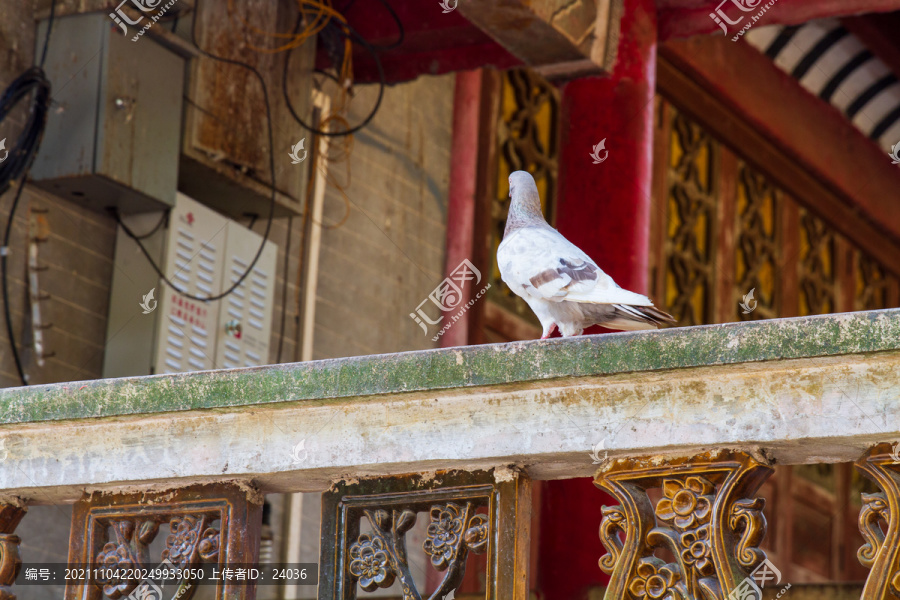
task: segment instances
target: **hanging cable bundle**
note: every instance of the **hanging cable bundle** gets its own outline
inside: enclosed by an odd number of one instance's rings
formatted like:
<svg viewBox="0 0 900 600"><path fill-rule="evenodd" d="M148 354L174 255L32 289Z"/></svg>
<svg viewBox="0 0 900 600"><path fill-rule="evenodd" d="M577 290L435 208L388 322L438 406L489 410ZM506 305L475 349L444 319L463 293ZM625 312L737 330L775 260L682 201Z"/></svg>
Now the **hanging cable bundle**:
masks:
<svg viewBox="0 0 900 600"><path fill-rule="evenodd" d="M22 366L11 321L8 288L8 250L14 218L23 190L28 171L38 151L46 122L50 98L51 86L43 70L43 66L46 59L54 17L56 0L52 0L50 14L40 64L28 69L12 82L0 98L0 124L4 121L15 107L26 97L31 96L31 102L26 124L15 145L0 165L0 196L7 192L16 180L20 182L8 215L0 254L0 288L2 294L5 325L11 350L20 380L23 385L28 385L27 377Z"/></svg>
<svg viewBox="0 0 900 600"><path fill-rule="evenodd" d="M31 101L27 122L24 129L6 158L0 165L0 195L4 194L12 186L13 182L23 177L31 165L38 150L46 121L50 95L50 84L41 68L36 66L28 69L13 81L0 98L0 122L4 121L12 110L24 99L30 95Z"/></svg>

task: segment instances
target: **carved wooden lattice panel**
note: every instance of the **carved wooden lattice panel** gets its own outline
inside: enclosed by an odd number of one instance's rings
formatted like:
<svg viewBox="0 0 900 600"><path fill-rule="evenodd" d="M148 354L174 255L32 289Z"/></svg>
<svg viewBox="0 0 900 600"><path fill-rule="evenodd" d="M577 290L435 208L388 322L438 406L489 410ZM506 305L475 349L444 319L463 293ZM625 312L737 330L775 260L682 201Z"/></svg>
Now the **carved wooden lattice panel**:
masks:
<svg viewBox="0 0 900 600"><path fill-rule="evenodd" d="M738 319L745 320L776 318L778 314L776 298L779 279L777 274L780 245L779 234L781 206L782 201L781 194L764 176L756 172L746 162L739 165L736 206L737 223L735 237L735 296L742 296L754 290L755 310L748 312L739 305L733 306Z"/></svg>
<svg viewBox="0 0 900 600"><path fill-rule="evenodd" d="M835 312L836 279L835 268L835 233L821 220L806 210L800 209L800 239L801 259L799 265L799 280L800 294L799 299L800 315L824 314Z"/></svg>
<svg viewBox="0 0 900 600"><path fill-rule="evenodd" d="M252 565L258 561L263 497L252 489L223 484L203 485L157 493L95 494L77 503L74 508L69 549L69 565L85 566L91 574L96 567L127 574L139 569L154 569L168 562L176 569L189 570L210 562L221 569L236 565ZM66 587L65 600L117 600L142 591L137 587L154 585L140 579L95 580L91 577L87 581L71 582ZM251 582L225 581L216 586L216 599L255 599L255 585ZM171 598L190 600L197 589L196 581L183 578L172 590ZM151 556L150 545L160 535L165 536L165 548L159 556Z"/></svg>
<svg viewBox="0 0 900 600"><path fill-rule="evenodd" d="M668 195L666 204L665 273L665 300L668 310L682 326L703 324L711 319L715 253L714 239L716 219L716 158L714 142L702 129L682 114L675 112L672 121L668 170Z"/></svg>
<svg viewBox="0 0 900 600"><path fill-rule="evenodd" d="M554 216L557 178L559 93L555 87L529 69L519 68L507 71L503 74L496 134L497 155L496 186L491 206L491 225L490 238L492 254L492 284L488 294L489 299L522 318L536 322L532 312L522 300L510 291L502 281L496 261L496 252L502 239L509 207L508 175L515 170L527 170L533 175L541 197L544 213L549 223L554 224Z"/></svg>
<svg viewBox="0 0 900 600"><path fill-rule="evenodd" d="M652 274L656 297L664 299L660 304L684 326L892 307L900 304L900 281L891 269L863 254L853 242L838 234L822 215L797 203L766 176L709 135L701 125L662 99L658 99L657 146L655 153L657 189L653 261L659 274Z"/></svg>
<svg viewBox="0 0 900 600"><path fill-rule="evenodd" d="M891 297L896 297L897 291L897 279L886 272L881 264L857 249L854 253L854 260L856 264L856 278L854 290L854 310L876 310L890 307L894 305L891 301Z"/></svg>
<svg viewBox="0 0 900 600"><path fill-rule="evenodd" d="M862 253L854 242L836 234L825 213L819 214L814 207L803 207L748 162L754 157L739 155L741 143L722 144L704 131L701 115L687 115L663 98L657 97L653 228L651 234L652 296L684 326L900 306L900 284L895 274L900 256L894 265L880 264ZM853 521L858 513L853 505L849 464L824 467L831 474L830 489L822 477L812 477L809 467L779 467L779 476L764 486L765 495L778 501L768 508L768 516L784 525L767 543L788 579L797 582L847 581L861 577L847 549L854 546Z"/></svg>
<svg viewBox="0 0 900 600"><path fill-rule="evenodd" d="M487 554L485 599L494 600L523 600L527 599L531 485L526 476L507 470L496 475L490 472L444 472L427 479L421 475L367 480L351 484L340 482L322 496L322 546L318 597L322 600L352 600L369 592L399 584L399 593L404 600L442 600L456 590L462 580L472 554ZM426 553L432 566L440 575L432 590L418 589L408 559L412 552ZM407 535L419 518L428 518L427 535L421 547L407 547Z"/></svg>

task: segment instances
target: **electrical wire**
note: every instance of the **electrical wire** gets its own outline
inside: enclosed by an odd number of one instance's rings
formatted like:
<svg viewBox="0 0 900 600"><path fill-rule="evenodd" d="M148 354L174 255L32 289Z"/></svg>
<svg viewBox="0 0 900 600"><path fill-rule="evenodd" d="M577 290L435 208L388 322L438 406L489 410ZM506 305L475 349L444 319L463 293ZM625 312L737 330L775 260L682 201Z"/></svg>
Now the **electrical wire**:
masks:
<svg viewBox="0 0 900 600"><path fill-rule="evenodd" d="M165 211L158 222L148 233L141 235L137 236L136 239L141 240L147 239L155 234L168 220L169 215L169 211Z"/></svg>
<svg viewBox="0 0 900 600"><path fill-rule="evenodd" d="M354 40L365 48L374 59L379 77L379 90L377 99L372 109L365 119L355 126L341 131L329 131L313 127L305 122L297 113L290 99L288 88L288 76L291 54L290 49L285 57L282 81L282 91L288 110L295 120L306 130L317 135L332 137L349 136L367 126L378 112L382 101L386 84L386 78L383 66L378 51L361 36L348 24L344 23L346 31L342 28L338 29L339 33L344 36L346 40ZM303 17L302 13L298 18L294 31L298 31Z"/></svg>
<svg viewBox="0 0 900 600"><path fill-rule="evenodd" d="M17 178L19 184L7 217L2 246L0 250L0 277L5 325L18 376L23 385L29 385L18 350L12 323L8 289L8 262L9 246L15 214L20 202L28 172L40 146L49 108L51 87L43 68L47 55L55 14L56 0L51 0L51 7L40 62L27 70L12 82L0 98L0 122L6 119L12 109L27 96L32 96L29 115L22 133L0 167L0 196L6 193Z"/></svg>
<svg viewBox="0 0 900 600"><path fill-rule="evenodd" d="M261 73L251 65L236 60L214 55L201 48L196 39L197 23L200 10L200 4L198 0L193 11L191 41L200 53L207 57L224 63L242 67L253 73L259 81L262 87L267 117L267 129L269 145L269 159L271 175L271 196L269 213L265 230L258 251L243 274L225 291L214 296L204 297L194 295L182 290L167 277L153 259L138 237L124 223L118 213L114 211L113 216L126 234L135 241L143 254L159 277L182 297L202 302L210 302L222 299L236 290L256 265L264 249L270 234L273 221L276 202L276 181L274 157L274 141L271 109L268 91L265 81Z"/></svg>

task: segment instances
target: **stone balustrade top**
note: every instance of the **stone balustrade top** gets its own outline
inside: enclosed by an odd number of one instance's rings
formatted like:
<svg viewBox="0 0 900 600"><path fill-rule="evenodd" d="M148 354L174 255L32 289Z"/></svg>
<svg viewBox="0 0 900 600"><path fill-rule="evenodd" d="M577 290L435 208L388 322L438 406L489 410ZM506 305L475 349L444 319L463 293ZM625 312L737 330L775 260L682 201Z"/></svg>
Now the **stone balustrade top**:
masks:
<svg viewBox="0 0 900 600"><path fill-rule="evenodd" d="M593 457L686 456L712 449L738 449L783 464L853 461L876 442L900 441L900 310L880 311L424 351L232 370L66 383L4 390L0 395L0 494L28 497L37 502L64 502L80 497L84 489L116 489L128 484L169 486L227 479L252 482L265 491L321 491L340 479L453 469L520 468L534 478L552 479L592 475L599 468Z"/></svg>

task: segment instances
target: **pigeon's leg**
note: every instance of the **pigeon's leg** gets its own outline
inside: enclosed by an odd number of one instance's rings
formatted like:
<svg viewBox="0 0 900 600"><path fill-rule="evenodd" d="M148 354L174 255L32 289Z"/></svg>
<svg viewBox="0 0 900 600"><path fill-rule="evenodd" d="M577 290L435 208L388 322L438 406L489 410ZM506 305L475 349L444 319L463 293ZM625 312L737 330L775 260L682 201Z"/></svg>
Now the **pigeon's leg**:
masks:
<svg viewBox="0 0 900 600"><path fill-rule="evenodd" d="M551 323L549 327L550 328L545 329L545 330L541 338L542 340L545 339L549 338L553 333L556 330L557 326L555 323Z"/></svg>

